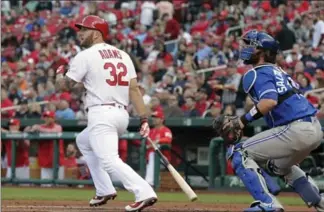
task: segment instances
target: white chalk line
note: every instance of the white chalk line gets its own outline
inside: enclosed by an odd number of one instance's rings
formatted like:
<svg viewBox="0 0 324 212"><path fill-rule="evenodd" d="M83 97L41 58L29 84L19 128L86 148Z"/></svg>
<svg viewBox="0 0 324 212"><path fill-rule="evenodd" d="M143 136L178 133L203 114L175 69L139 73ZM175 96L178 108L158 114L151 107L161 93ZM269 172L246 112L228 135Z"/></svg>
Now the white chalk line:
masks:
<svg viewBox="0 0 324 212"><path fill-rule="evenodd" d="M20 205L14 206L16 205L9 205L5 206L2 206L2 211L17 211L18 208L20 212L21 211L36 211L34 210L41 211L65 211L65 210L68 211L74 210L81 211L124 211L124 208L120 208L114 207L115 208L110 208L100 207L102 208L97 207L93 207L71 206L52 206L40 205L36 206Z"/></svg>
<svg viewBox="0 0 324 212"><path fill-rule="evenodd" d="M39 211L44 212L58 212L63 211L76 212L81 211L98 212L102 211L109 212L115 212L124 211L126 210L122 207L112 207L108 208L104 207L91 207L83 206L85 207L79 206L55 206L37 205L33 206L23 205L9 205L5 206L0 207L2 208L1 212L35 212ZM172 209L172 208L168 209L150 208L151 209L146 209L147 211L156 212L184 212L189 210L185 208L176 208ZM190 212L201 212L212 211L214 210L198 209L191 209Z"/></svg>

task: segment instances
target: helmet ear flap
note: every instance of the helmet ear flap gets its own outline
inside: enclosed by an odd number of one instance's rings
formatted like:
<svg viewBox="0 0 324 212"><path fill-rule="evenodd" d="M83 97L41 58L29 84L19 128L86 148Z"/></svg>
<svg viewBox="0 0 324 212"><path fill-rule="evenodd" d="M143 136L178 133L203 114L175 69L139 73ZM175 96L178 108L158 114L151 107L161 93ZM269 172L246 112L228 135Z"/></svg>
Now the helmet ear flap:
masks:
<svg viewBox="0 0 324 212"><path fill-rule="evenodd" d="M249 65L257 64L263 52L263 51L258 50L253 54L252 54L249 60L245 60L244 63L244 64Z"/></svg>

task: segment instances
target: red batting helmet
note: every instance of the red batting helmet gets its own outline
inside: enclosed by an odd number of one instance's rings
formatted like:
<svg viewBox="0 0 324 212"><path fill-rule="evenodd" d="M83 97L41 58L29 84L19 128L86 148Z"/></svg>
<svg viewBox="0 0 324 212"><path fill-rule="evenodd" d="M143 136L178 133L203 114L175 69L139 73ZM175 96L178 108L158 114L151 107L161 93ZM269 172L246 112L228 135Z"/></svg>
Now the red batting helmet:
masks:
<svg viewBox="0 0 324 212"><path fill-rule="evenodd" d="M100 31L102 35L105 40L108 38L109 31L109 27L107 22L103 19L97 16L91 15L87 15L89 16L84 17L81 23L76 23L75 25L79 30L82 26L83 27Z"/></svg>

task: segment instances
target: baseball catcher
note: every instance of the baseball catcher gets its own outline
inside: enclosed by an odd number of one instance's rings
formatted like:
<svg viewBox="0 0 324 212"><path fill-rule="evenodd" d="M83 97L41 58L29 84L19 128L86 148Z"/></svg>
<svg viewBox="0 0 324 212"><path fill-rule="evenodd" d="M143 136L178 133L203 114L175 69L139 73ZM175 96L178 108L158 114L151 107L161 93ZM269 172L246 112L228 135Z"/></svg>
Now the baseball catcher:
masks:
<svg viewBox="0 0 324 212"><path fill-rule="evenodd" d="M222 137L227 147L227 159L230 160L235 173L242 181L255 200L244 212L283 212L284 208L275 196L280 192L280 188L269 175L282 177L289 186L298 194L308 207L313 207L319 212L324 212L324 197L320 194L317 186L311 178L304 173L297 165L307 157L311 151L317 148L320 144L323 134L320 123L315 116L317 111L299 91L299 85L282 69L275 65L276 57L279 50L278 42L266 33L252 30L243 35L240 53L240 57L245 63L254 66L243 77L243 89L247 93L254 103L254 107L247 113L240 117L234 116L221 116L214 121L213 126L218 136ZM253 136L241 143L242 130L245 126L263 116L269 129Z"/></svg>

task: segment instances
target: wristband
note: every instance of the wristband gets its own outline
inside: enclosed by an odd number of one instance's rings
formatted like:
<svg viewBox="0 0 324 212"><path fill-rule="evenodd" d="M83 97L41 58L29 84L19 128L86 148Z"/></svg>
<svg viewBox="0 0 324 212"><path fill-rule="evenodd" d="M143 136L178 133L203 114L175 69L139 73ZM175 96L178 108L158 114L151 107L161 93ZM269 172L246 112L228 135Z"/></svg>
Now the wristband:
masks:
<svg viewBox="0 0 324 212"><path fill-rule="evenodd" d="M262 117L263 117L263 115L260 111L257 106L254 106L249 112L242 116L241 117L240 119L241 121L244 125L245 126L249 123Z"/></svg>

